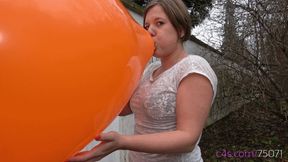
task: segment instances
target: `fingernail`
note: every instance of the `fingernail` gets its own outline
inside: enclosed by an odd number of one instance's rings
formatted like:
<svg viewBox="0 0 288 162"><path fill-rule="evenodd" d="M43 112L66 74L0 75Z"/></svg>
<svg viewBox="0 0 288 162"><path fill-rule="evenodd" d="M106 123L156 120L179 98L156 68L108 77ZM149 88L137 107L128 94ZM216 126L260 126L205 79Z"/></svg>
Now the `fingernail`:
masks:
<svg viewBox="0 0 288 162"><path fill-rule="evenodd" d="M99 139L100 141L100 135L99 135L94 138L94 139L98 141Z"/></svg>

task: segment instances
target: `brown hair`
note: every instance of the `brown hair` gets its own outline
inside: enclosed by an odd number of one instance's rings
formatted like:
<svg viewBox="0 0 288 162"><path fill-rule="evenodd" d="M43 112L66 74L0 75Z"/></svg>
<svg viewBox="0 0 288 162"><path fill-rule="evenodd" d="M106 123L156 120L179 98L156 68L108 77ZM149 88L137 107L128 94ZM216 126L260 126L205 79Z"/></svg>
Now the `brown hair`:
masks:
<svg viewBox="0 0 288 162"><path fill-rule="evenodd" d="M189 39L191 34L191 21L190 16L188 12L188 10L184 3L183 4L182 0L152 0L146 7L144 12L144 16L143 25L145 25L145 22L146 16L149 10L155 6L158 5L162 7L165 13L168 17L170 21L174 27L178 32L178 36L179 36L182 42L183 42ZM182 37L180 37L181 30L182 31L184 31L184 36Z"/></svg>

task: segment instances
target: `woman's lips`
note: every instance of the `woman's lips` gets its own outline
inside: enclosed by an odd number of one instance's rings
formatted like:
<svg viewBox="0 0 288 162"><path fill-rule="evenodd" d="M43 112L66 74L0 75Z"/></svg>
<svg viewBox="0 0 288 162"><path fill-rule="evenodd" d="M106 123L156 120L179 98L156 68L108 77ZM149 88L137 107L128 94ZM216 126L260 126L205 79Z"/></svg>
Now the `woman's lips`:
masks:
<svg viewBox="0 0 288 162"><path fill-rule="evenodd" d="M157 43L154 43L154 50L155 52L158 48Z"/></svg>

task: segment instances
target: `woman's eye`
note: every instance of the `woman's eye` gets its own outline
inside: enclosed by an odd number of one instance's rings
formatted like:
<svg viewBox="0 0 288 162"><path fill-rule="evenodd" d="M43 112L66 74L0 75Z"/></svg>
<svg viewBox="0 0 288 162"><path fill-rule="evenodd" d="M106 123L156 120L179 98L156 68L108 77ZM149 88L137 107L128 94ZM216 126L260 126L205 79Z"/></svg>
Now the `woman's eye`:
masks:
<svg viewBox="0 0 288 162"><path fill-rule="evenodd" d="M164 24L162 21L157 22L156 24L158 27Z"/></svg>
<svg viewBox="0 0 288 162"><path fill-rule="evenodd" d="M147 31L149 27L149 25L144 25L144 27Z"/></svg>

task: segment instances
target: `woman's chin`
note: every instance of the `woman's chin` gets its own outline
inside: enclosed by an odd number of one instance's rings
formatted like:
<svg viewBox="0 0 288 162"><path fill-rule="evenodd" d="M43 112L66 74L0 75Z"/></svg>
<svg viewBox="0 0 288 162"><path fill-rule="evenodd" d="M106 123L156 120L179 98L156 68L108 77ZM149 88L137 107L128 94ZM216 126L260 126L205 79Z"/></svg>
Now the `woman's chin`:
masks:
<svg viewBox="0 0 288 162"><path fill-rule="evenodd" d="M160 58L161 56L155 53L152 55L157 58Z"/></svg>
<svg viewBox="0 0 288 162"><path fill-rule="evenodd" d="M160 58L162 56L161 52L157 49L155 49L153 56L157 58Z"/></svg>

